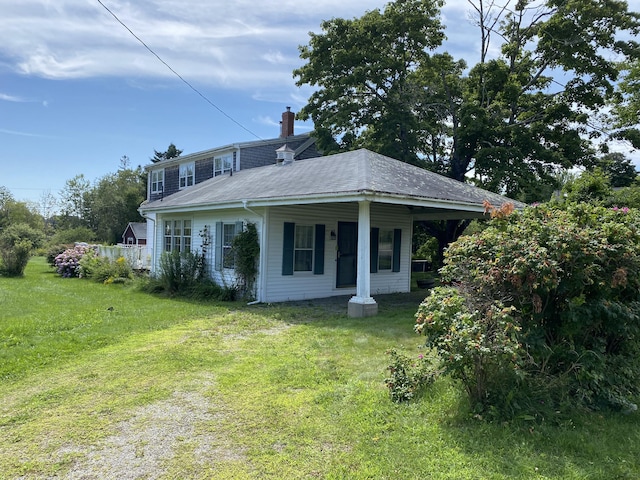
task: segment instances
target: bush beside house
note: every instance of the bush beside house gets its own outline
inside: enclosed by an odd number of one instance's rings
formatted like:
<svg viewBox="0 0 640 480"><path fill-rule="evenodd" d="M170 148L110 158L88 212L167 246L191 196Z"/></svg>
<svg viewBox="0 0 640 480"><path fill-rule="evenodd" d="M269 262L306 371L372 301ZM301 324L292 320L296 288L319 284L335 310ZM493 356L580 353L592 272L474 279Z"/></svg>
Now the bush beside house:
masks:
<svg viewBox="0 0 640 480"><path fill-rule="evenodd" d="M635 410L634 402L640 392L640 215L637 210L599 207L587 204L571 204L563 208L541 205L510 214L508 210L494 211L488 228L474 235L462 237L449 247L441 275L451 286L435 289L420 306L416 316L416 331L426 336L428 346L435 350L440 368L462 382L475 409L502 417L526 414L536 416L551 414L572 408Z"/></svg>

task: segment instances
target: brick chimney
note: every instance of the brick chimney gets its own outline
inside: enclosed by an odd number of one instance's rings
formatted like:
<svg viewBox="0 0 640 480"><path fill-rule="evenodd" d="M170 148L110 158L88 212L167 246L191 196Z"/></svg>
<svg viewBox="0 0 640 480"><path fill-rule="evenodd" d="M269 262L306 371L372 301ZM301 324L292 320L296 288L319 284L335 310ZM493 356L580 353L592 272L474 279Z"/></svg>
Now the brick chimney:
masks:
<svg viewBox="0 0 640 480"><path fill-rule="evenodd" d="M281 130L280 138L286 138L294 134L294 120L295 116L293 112L290 111L291 107L287 106L286 111L282 113Z"/></svg>

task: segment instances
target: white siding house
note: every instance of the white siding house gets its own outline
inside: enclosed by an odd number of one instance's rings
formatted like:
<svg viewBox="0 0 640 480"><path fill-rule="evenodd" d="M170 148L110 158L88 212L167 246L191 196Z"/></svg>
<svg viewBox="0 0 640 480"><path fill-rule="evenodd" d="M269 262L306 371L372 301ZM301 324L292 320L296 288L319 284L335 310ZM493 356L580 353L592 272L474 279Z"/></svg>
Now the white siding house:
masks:
<svg viewBox="0 0 640 480"><path fill-rule="evenodd" d="M151 244L153 270L157 268L161 252L187 246L192 251L204 251L211 274L219 282L234 282L234 270L225 259L226 247L233 235L248 222L256 224L260 243L259 274L256 284L255 298L263 303L349 295L348 311L351 316L374 315L377 311L377 305L372 295L410 291L412 226L415 219L475 218L484 215L484 200L498 206L510 200L503 197L363 149L355 151L296 162L290 151L272 165L217 176L158 200L143 203L139 211L148 218L155 218Z"/></svg>

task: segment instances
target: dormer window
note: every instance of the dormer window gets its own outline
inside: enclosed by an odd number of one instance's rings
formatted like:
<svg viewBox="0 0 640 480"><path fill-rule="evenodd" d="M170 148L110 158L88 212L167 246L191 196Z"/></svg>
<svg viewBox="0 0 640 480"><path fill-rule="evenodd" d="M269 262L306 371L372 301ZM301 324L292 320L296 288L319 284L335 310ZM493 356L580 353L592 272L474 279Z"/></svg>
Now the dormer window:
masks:
<svg viewBox="0 0 640 480"><path fill-rule="evenodd" d="M185 164L181 164L179 168L179 188L183 188L194 185L194 178L195 164L192 162Z"/></svg>

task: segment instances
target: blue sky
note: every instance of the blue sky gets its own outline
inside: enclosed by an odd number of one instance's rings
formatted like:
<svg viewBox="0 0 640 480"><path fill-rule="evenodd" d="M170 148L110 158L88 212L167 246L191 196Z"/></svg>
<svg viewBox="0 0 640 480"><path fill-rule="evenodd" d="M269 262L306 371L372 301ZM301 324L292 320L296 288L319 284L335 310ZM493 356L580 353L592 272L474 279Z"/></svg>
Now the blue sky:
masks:
<svg viewBox="0 0 640 480"><path fill-rule="evenodd" d="M388 3L382 0L316 0L308 3L297 0L232 0L100 0L127 26L174 69L235 122L210 105L171 72L106 11L98 0L0 0L3 22L0 37L0 185L8 188L17 200L38 202L46 191L57 196L67 180L82 173L90 182L117 170L122 156L128 156L133 167L148 164L154 150L164 151L170 143L189 153L241 141L278 137L281 114L287 105L297 112L305 103L312 90L296 87L292 71L301 65L297 46L308 43L309 31L320 32L320 21L336 17L354 18ZM477 32L469 21L467 0L449 0L442 12L448 38L444 47L456 57L473 62L477 57ZM295 133L309 131L313 125L296 122Z"/></svg>

